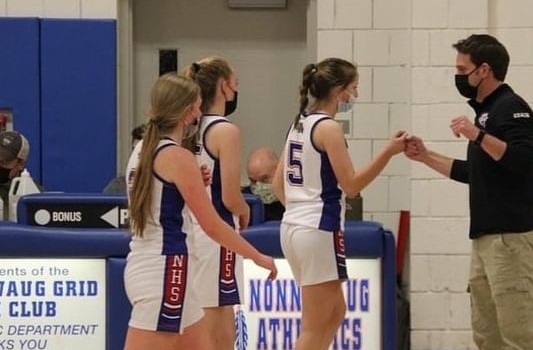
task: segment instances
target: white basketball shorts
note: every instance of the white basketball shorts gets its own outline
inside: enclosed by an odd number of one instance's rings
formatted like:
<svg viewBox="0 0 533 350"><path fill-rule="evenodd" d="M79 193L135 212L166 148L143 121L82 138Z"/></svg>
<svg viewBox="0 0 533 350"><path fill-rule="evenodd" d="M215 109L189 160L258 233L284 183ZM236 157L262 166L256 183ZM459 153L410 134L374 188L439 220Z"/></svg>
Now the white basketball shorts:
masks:
<svg viewBox="0 0 533 350"><path fill-rule="evenodd" d="M340 231L333 232L321 230L314 228L282 223L280 229L280 235L281 247L285 257L288 261L297 284L301 286L313 285L335 280L347 280L346 260L344 240L344 233Z"/></svg>
<svg viewBox="0 0 533 350"><path fill-rule="evenodd" d="M197 300L193 285L193 278L195 267L195 259L186 254L164 256L166 255L129 254L124 274L126 293L132 305L132 311L129 326L144 330L183 333L184 329L198 321L203 317L203 311Z"/></svg>
<svg viewBox="0 0 533 350"><path fill-rule="evenodd" d="M215 242L196 224L194 227L194 237L191 241L191 247L197 260L196 271L194 278L193 283L198 300L202 307L213 307L237 305L242 303L244 290L243 287L243 258Z"/></svg>

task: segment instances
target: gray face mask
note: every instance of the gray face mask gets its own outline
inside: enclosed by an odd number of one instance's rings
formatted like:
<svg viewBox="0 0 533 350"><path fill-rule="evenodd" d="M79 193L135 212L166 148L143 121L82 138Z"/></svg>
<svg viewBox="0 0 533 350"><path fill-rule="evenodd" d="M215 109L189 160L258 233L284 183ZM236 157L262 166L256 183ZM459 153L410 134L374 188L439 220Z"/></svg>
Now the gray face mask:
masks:
<svg viewBox="0 0 533 350"><path fill-rule="evenodd" d="M356 97L351 94L350 93L350 97L348 101L346 102L338 100L337 111L339 113L343 113L352 110L353 106L356 101Z"/></svg>
<svg viewBox="0 0 533 350"><path fill-rule="evenodd" d="M268 183L260 182L250 183L250 189L253 194L259 197L264 204L270 204L276 201L277 201L277 199L272 189L272 184Z"/></svg>

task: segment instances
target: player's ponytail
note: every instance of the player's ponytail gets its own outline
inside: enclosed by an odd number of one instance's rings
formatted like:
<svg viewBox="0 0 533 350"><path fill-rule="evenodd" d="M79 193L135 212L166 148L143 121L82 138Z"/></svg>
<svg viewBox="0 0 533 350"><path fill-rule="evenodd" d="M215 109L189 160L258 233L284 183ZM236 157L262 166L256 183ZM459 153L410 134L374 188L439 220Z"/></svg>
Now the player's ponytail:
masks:
<svg viewBox="0 0 533 350"><path fill-rule="evenodd" d="M313 76L317 70L317 66L314 64L309 64L305 66L303 72L303 76L302 83L299 88L300 98L300 105L299 112L296 116L294 120L294 128L300 128L301 126L299 120L301 115L305 114L309 103L309 98L308 96L310 88L312 84Z"/></svg>
<svg viewBox="0 0 533 350"><path fill-rule="evenodd" d="M153 220L151 208L152 204L153 172L153 166L156 150L160 140L165 136L171 135L187 113L190 113L190 109L199 95L199 87L190 79L178 76L174 73L167 73L159 78L152 89L151 96L151 108L145 134L143 138L139 161L135 170L132 187L129 196L129 212L131 232L136 236L143 237L143 232L149 219Z"/></svg>

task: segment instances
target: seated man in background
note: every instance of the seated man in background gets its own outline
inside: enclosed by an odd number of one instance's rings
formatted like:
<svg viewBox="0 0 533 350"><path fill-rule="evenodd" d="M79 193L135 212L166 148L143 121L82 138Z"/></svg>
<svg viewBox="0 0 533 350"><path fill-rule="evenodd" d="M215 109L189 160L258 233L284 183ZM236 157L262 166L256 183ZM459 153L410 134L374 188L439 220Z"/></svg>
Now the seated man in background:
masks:
<svg viewBox="0 0 533 350"><path fill-rule="evenodd" d="M29 142L21 133L14 131L4 131L0 133L0 196L3 201L4 207L4 215L8 214L9 206L8 196L11 184L13 178L20 176L21 172L24 170L29 153Z"/></svg>
<svg viewBox="0 0 533 350"><path fill-rule="evenodd" d="M247 187L243 188L243 192L247 193L251 193L259 197L264 204L265 212L265 220L281 220L284 212L284 208L280 201L277 199L272 190L272 178L276 169L278 161L278 157L275 152L267 148L260 148L250 153L247 164L247 174L251 184Z"/></svg>
<svg viewBox="0 0 533 350"><path fill-rule="evenodd" d="M125 177L124 175L120 175L110 181L103 189L103 193L108 194L126 194L127 187ZM131 139L132 137L131 146L132 151L135 146L136 146L138 142L142 140L144 135L145 129L146 128L145 123L134 128L131 132Z"/></svg>

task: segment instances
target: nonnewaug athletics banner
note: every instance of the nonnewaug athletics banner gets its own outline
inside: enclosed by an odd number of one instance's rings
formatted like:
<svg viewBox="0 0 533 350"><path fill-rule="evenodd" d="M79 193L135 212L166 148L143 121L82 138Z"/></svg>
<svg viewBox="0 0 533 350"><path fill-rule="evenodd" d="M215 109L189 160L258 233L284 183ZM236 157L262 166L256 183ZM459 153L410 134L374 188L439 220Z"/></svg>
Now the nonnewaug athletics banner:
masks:
<svg viewBox="0 0 533 350"><path fill-rule="evenodd" d="M237 307L236 312L237 350L288 350L293 349L301 327L301 310L302 302L301 293L292 276L290 268L286 260L282 259L276 259L276 264L278 268L278 278L274 281L266 281L267 273L264 269L258 267L249 260L244 260L244 305ZM347 308L345 317L330 349L335 350L357 350L368 349L377 350L382 349L382 312L381 259L346 259L350 279L342 284ZM327 304L329 300L322 300Z"/></svg>
<svg viewBox="0 0 533 350"><path fill-rule="evenodd" d="M0 259L0 350L105 350L106 318L106 278L105 259Z"/></svg>

